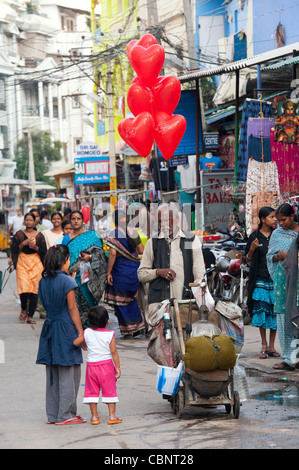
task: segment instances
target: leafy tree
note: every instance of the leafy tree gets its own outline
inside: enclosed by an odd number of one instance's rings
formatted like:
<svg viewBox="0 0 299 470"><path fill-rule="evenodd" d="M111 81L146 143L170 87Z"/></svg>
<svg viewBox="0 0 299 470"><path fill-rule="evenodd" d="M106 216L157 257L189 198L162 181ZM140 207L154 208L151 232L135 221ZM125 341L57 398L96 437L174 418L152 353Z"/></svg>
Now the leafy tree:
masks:
<svg viewBox="0 0 299 470"><path fill-rule="evenodd" d="M43 175L48 172L51 166L52 162L59 161L61 158L60 150L62 146L61 141L54 141L52 144L50 132L38 131L40 132L32 133L32 139L33 155L35 170L35 177L36 181L40 181L50 183L49 178ZM26 136L17 142L16 157L17 169L20 179L29 179L29 154L28 137Z"/></svg>

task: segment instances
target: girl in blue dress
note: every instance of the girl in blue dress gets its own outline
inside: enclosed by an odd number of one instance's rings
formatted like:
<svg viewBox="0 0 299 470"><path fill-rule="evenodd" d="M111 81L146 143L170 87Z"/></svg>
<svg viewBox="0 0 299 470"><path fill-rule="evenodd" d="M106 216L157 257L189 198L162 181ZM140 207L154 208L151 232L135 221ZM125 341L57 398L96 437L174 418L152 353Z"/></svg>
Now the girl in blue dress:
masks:
<svg viewBox="0 0 299 470"><path fill-rule="evenodd" d="M273 283L268 270L266 257L268 250L271 235L276 222L275 209L268 207L262 207L259 212L260 223L257 230L250 234L245 251L247 263L250 265L250 270L248 284L248 311L252 316L252 326L259 327L262 346L259 356L260 360L269 357L279 357L280 355L276 350L274 346L277 328L276 315L274 311L274 304ZM266 335L266 330L269 330L269 344L267 344Z"/></svg>
<svg viewBox="0 0 299 470"><path fill-rule="evenodd" d="M36 364L46 364L46 411L48 419L47 423L61 425L82 423L87 422L77 415L77 407L76 403L81 374L82 352L80 348L73 345L73 341L79 336L83 335L83 330L75 298L75 290L77 285L74 279L67 274L70 262L68 247L63 245L54 245L47 252L44 262L44 270L39 285L38 295L47 314L41 333Z"/></svg>

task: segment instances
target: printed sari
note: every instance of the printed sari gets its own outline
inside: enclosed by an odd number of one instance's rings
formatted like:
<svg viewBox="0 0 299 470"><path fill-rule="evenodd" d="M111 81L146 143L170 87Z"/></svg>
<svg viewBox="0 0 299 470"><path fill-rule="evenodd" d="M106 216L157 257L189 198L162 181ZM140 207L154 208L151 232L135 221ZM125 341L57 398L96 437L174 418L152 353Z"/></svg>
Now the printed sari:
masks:
<svg viewBox="0 0 299 470"><path fill-rule="evenodd" d="M106 244L117 251L117 256L111 273L113 278L113 286L107 285L105 295L105 302L109 305L113 306L115 310L115 314L118 320L120 331L123 336L135 334L144 329L144 323L137 301L137 297L139 285L139 280L137 274L137 270L140 264L137 252L130 250L128 241L117 228L106 240Z"/></svg>
<svg viewBox="0 0 299 470"><path fill-rule="evenodd" d="M267 262L269 273L273 280L274 290L274 311L277 316L277 328L281 349L281 357L284 362L291 366L293 365L293 361L294 347L296 347L293 342L294 336L290 336L288 332L289 330L286 324L287 319L286 310L287 299L285 270L284 268L285 262L273 262L273 256L281 250L288 251L294 241L297 237L298 233L291 230L285 230L280 227L273 231L270 241L267 256Z"/></svg>
<svg viewBox="0 0 299 470"><path fill-rule="evenodd" d="M63 238L62 243L68 246L70 254L70 265L69 272L71 273L78 272L75 279L78 287L75 291L76 301L82 324L86 324L88 311L90 307L98 305L104 292L106 284L106 264L104 252L102 246L102 241L98 236L95 231L89 230L71 239L69 235L67 235ZM80 254L83 251L92 255L90 263L92 272L91 278L85 283L81 283L80 265L81 261Z"/></svg>

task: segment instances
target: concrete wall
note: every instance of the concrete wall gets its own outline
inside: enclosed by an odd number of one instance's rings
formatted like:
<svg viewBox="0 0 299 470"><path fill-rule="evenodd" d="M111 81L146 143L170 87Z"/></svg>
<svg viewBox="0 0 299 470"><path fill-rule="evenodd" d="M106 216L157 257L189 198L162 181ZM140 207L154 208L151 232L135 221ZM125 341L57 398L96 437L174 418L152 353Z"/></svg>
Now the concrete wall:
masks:
<svg viewBox="0 0 299 470"><path fill-rule="evenodd" d="M296 2L288 0L253 0L253 19L254 41L254 55L277 48L277 44L275 31L280 22L284 28L285 36L285 46L293 43L299 41L298 19L299 15L299 5L294 5Z"/></svg>

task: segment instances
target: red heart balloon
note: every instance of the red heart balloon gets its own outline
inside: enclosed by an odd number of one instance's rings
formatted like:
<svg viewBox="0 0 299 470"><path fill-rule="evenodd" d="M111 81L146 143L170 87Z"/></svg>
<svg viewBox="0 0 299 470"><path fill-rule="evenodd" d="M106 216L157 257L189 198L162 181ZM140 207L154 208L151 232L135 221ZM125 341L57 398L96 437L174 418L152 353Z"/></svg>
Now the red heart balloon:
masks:
<svg viewBox="0 0 299 470"><path fill-rule="evenodd" d="M172 157L183 136L185 132L187 123L185 117L181 115L173 115L171 116L166 113L162 112L158 112L155 118L156 125L154 138L157 145L163 157L168 160Z"/></svg>
<svg viewBox="0 0 299 470"><path fill-rule="evenodd" d="M168 76L166 77L159 77L155 84L153 85L152 90L154 97L154 107L155 111L161 112L165 112L170 115L172 115L178 104L180 99L181 93L181 86L180 82L178 78L174 76Z"/></svg>
<svg viewBox="0 0 299 470"><path fill-rule="evenodd" d="M158 44L157 40L154 35L148 34L146 34L142 36L137 43L137 45L139 45L145 48L147 48L154 44Z"/></svg>
<svg viewBox="0 0 299 470"><path fill-rule="evenodd" d="M127 103L129 108L135 117L142 112L147 112L153 115L153 110L154 98L152 92L147 88L140 83L133 83L129 88L127 94Z"/></svg>
<svg viewBox="0 0 299 470"><path fill-rule="evenodd" d="M147 112L142 112L135 118L128 118L121 121L118 125L118 131L122 139L139 155L144 157L148 156L151 151L153 144L154 140L155 128L155 123L153 117Z"/></svg>
<svg viewBox="0 0 299 470"><path fill-rule="evenodd" d="M131 64L131 51L133 47L137 44L137 40L134 40L130 41L127 45L126 50L128 59Z"/></svg>
<svg viewBox="0 0 299 470"><path fill-rule="evenodd" d="M155 44L145 48L136 44L131 50L130 55L130 62L138 77L143 84L144 85L150 87L155 83L163 65L165 57L165 52L162 46Z"/></svg>
<svg viewBox="0 0 299 470"><path fill-rule="evenodd" d="M139 45L145 48L147 48L152 45L155 44L157 44L157 40L156 39L153 35L149 34L146 34L139 39L141 40L133 40L128 43L126 49L128 59L131 64L131 51L132 49L135 45Z"/></svg>

